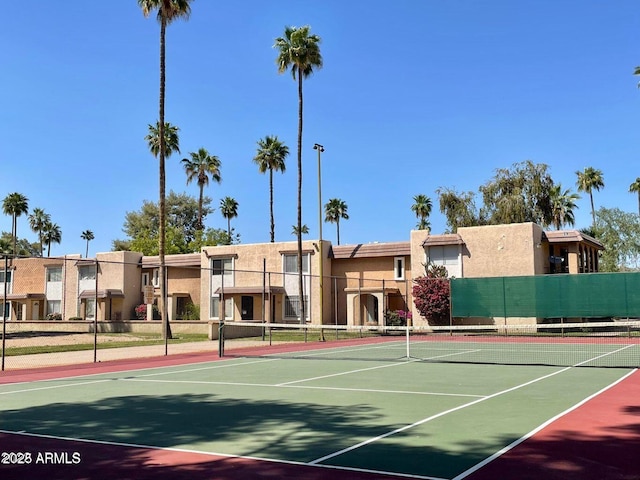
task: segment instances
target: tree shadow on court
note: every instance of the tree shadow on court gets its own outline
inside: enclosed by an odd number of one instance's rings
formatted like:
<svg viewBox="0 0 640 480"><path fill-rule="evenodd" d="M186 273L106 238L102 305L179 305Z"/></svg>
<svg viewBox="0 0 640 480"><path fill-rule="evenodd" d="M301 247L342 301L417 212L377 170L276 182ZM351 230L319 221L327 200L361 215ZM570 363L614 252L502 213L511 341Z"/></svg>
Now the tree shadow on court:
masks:
<svg viewBox="0 0 640 480"><path fill-rule="evenodd" d="M381 410L363 401L358 405L342 406L273 398L265 399L232 398L214 394L117 395L94 401L54 402L45 405L18 407L0 412L0 428L6 432L25 432L42 436L0 434L1 451L30 451L34 460L39 453L56 452L56 462L25 465L0 465L0 478L95 479L206 479L233 480L297 478L312 480L330 477L334 480L382 479L395 477L354 471L338 471L322 468L233 457L215 457L197 454L193 451L212 451L247 456L305 462L401 427L380 422ZM640 423L633 423L596 435L579 435L570 431L560 431L551 436L530 439L515 450L468 477L469 480L508 479L582 480L612 478L623 480L637 479L640 475L636 454L640 449ZM349 467L451 478L451 471L459 471L484 459L496 445L507 445L517 438L473 438L473 432L454 449L445 450L437 445L419 446L410 439L413 432L408 431L326 462ZM184 449L189 451L136 448L131 445ZM81 461L74 463L73 452L78 452ZM91 443L91 440L112 442L108 444ZM637 415L637 407L629 407ZM66 439L89 440L78 442Z"/></svg>

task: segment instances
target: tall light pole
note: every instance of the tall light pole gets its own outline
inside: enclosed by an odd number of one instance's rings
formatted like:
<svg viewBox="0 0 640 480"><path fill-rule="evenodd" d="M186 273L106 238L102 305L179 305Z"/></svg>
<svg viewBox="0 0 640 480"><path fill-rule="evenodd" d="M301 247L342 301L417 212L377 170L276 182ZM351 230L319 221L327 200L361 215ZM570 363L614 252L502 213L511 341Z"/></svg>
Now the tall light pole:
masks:
<svg viewBox="0 0 640 480"><path fill-rule="evenodd" d="M319 306L320 318L320 323L323 324L323 266L324 258L323 260L322 229L322 204L321 181L321 153L324 152L324 147L316 142L313 147L318 153L318 204L319 226L319 254L320 258L319 271L320 308Z"/></svg>

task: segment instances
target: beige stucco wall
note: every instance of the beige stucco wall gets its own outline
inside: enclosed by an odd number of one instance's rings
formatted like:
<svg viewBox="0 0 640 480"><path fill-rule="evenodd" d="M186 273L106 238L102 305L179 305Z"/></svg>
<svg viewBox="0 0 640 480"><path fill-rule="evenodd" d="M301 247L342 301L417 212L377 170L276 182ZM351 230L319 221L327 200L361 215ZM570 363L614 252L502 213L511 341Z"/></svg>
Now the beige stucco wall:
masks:
<svg viewBox="0 0 640 480"><path fill-rule="evenodd" d="M465 246L462 257L462 267L463 277L487 277L533 275L544 273L544 254L542 246L542 228L533 223L458 228L458 233L463 241Z"/></svg>
<svg viewBox="0 0 640 480"><path fill-rule="evenodd" d="M361 324L364 317L364 305L359 298L353 298L354 305L348 305L348 296L344 291L357 289L366 292L379 292L379 322L381 322L386 309L394 310L407 308L411 309L413 303L411 298L412 276L412 265L409 257L401 255L405 260L404 280L394 280L394 260L396 256L333 259L331 264L332 274L332 295L334 299L338 325L353 322ZM387 304L384 304L382 290L394 289L398 291L387 296ZM356 312L351 316L354 318L349 318L349 312Z"/></svg>
<svg viewBox="0 0 640 480"><path fill-rule="evenodd" d="M282 254L293 254L297 253L297 241L206 247L202 248L201 261L203 274L200 283L200 301L201 319L210 319L211 278L210 258L233 258L234 266L232 287L257 287L258 292L264 285L274 287L284 287L288 284L293 284L297 287L297 274L284 276ZM320 245L317 240L308 240L302 242L302 251L310 253L309 291L305 293L309 296L310 306L310 322L320 324L320 296L319 292L320 256ZM330 322L332 313L330 291L331 286L323 282L323 298L322 321L326 323ZM331 269L328 257L330 242L322 241L323 273L325 280ZM258 293L248 293L244 296L254 296L254 319L262 315L262 295ZM274 321L282 321L283 303L283 295L274 295L275 309ZM234 295L234 311L233 320L240 320L241 294ZM272 308L269 303L265 308L269 312ZM297 295L297 289L292 294ZM262 272L267 272L266 277Z"/></svg>

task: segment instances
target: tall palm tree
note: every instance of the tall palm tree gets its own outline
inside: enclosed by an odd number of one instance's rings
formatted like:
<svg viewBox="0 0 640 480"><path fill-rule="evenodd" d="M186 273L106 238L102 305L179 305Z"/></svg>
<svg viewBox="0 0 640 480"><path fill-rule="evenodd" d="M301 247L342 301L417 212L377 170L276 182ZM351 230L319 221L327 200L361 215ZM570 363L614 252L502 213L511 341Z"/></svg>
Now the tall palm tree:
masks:
<svg viewBox="0 0 640 480"><path fill-rule="evenodd" d="M43 233L44 227L48 221L50 223L50 215L46 213L43 209L39 208L34 208L32 212L29 216L30 227L33 232L38 234L39 241L40 247L40 256L44 255L43 254Z"/></svg>
<svg viewBox="0 0 640 480"><path fill-rule="evenodd" d="M138 4L146 18L152 12L157 10L157 19L160 25L160 79L158 127L159 147L158 157L159 161L159 213L160 217L159 228L159 242L160 304L163 320L163 333L165 338L171 338L171 334L167 309L165 303L167 293L165 281L165 240L166 220L165 187L166 182L165 173L165 158L166 154L165 135L165 61L166 57L165 38L167 25L180 18L188 19L191 12L190 4L191 0L138 0Z"/></svg>
<svg viewBox="0 0 640 480"><path fill-rule="evenodd" d="M629 192L632 193L637 193L638 197L638 212L640 216L640 177L638 177L629 187Z"/></svg>
<svg viewBox="0 0 640 480"><path fill-rule="evenodd" d="M50 255L51 244L54 243L60 244L62 239L61 228L56 224L49 221L45 225L43 231L43 240L47 245L47 257L51 256Z"/></svg>
<svg viewBox="0 0 640 480"><path fill-rule="evenodd" d="M591 208L593 223L593 227L596 224L594 202L592 193L594 189L599 191L604 185L602 171L591 167L587 167L582 171L575 171L578 178L577 183L578 191L588 193L590 197Z"/></svg>
<svg viewBox="0 0 640 480"><path fill-rule="evenodd" d="M178 134L179 128L167 122L157 122L155 125L148 124L148 133L145 139L152 154L159 159L160 169L159 218L158 235L159 239L158 243L159 261L159 282L160 290L159 305L162 317L163 338L172 338L168 314L166 307L167 292L165 278L166 219L165 164L164 159L170 157L173 152L180 153L179 146L179 138Z"/></svg>
<svg viewBox="0 0 640 480"><path fill-rule="evenodd" d="M310 25L301 27L286 27L283 37L276 38L274 47L278 49L277 65L279 73L283 73L290 69L294 80L298 85L298 124L297 147L298 180L297 189L297 236L299 291L301 296L303 291L302 250L302 145L303 119L303 79L311 75L315 69L320 69L323 65L323 60L320 51L319 44L321 40L319 36L310 34ZM304 302L301 302L301 323L306 320Z"/></svg>
<svg viewBox="0 0 640 480"><path fill-rule="evenodd" d="M275 240L275 227L273 207L273 171L279 171L284 173L286 169L285 160L289 153L288 147L279 140L277 136L265 136L265 138L258 141L258 149L256 155L253 160L258 166L260 174L269 171L270 212L270 240L272 244Z"/></svg>
<svg viewBox="0 0 640 480"><path fill-rule="evenodd" d="M228 226L227 231L230 244L231 242L231 230L230 223L231 219L238 216L238 203L233 197L225 196L220 202L220 210L223 216L223 217L227 219Z"/></svg>
<svg viewBox="0 0 640 480"><path fill-rule="evenodd" d="M340 245L340 232L339 225L340 219L349 219L347 211L348 207L346 203L342 200L337 198L333 198L328 201L325 205L325 221L333 223L336 223L337 229L337 244Z"/></svg>
<svg viewBox="0 0 640 480"><path fill-rule="evenodd" d="M28 198L22 194L15 192L7 195L3 201L3 213L12 217L12 228L13 250L13 255L17 255L17 218L23 214L28 213Z"/></svg>
<svg viewBox="0 0 640 480"><path fill-rule="evenodd" d="M90 230L86 230L82 232L81 237L82 239L86 241L86 249L85 258L88 258L88 254L89 242L95 238L93 232Z"/></svg>
<svg viewBox="0 0 640 480"><path fill-rule="evenodd" d="M190 152L191 159L185 158L182 161L187 177L187 185L196 178L199 189L198 212L198 229L203 231L204 227L202 219L203 201L203 193L204 187L208 185L210 179L218 183L221 183L221 175L220 171L221 163L218 157L214 155L210 155L205 148L201 148L196 152Z"/></svg>
<svg viewBox="0 0 640 480"><path fill-rule="evenodd" d="M419 219L419 223L417 225L418 230L425 230L430 229L430 224L428 220L432 210L432 203L431 199L427 196L423 194L419 194L413 197L414 203L411 207L411 210L415 213L417 218Z"/></svg>
<svg viewBox="0 0 640 480"><path fill-rule="evenodd" d="M563 191L560 183L551 187L550 194L552 223L557 230L560 230L564 225L575 226L575 219L574 210L578 208L576 202L580 197L577 193L573 193L568 189Z"/></svg>

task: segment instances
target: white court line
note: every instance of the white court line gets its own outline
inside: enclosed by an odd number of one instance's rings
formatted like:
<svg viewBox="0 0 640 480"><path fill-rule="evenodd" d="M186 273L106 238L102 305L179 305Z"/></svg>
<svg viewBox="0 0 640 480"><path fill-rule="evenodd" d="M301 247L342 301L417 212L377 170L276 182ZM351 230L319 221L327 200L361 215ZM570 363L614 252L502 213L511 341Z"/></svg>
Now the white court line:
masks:
<svg viewBox="0 0 640 480"><path fill-rule="evenodd" d="M383 439L413 428L449 414L466 408L496 397L503 395L546 379L569 370L573 367L567 367L547 375L542 376L525 383L501 391L473 401L450 409L431 416L397 429L395 429L386 433L366 440L359 443L314 460L308 463L314 465L338 456Z"/></svg>
<svg viewBox="0 0 640 480"><path fill-rule="evenodd" d="M125 378L120 381L147 383L191 384L198 385L211 385L240 386L270 388L281 388L304 389L354 392L369 393L404 394L411 395L434 396L468 397L473 398L484 398L484 395L462 394L438 392L428 392L397 390L369 389L334 387L307 386L280 384L279 385L254 383L234 382L208 381L192 381L184 380L180 381L168 380L160 380L132 378Z"/></svg>
<svg viewBox="0 0 640 480"><path fill-rule="evenodd" d="M286 386L304 382L346 375L367 371L398 366L404 366L410 363L418 362L451 356L477 352L479 350L467 350L459 352L424 358L415 359L411 359L401 363L394 363L359 369L313 377L277 384L274 386Z"/></svg>
<svg viewBox="0 0 640 480"><path fill-rule="evenodd" d="M488 400L511 392L565 372L608 355L611 355L630 347L634 345L628 345L612 352L607 353L579 363L571 367L567 367L547 375L535 379L530 381L493 394L454 408L445 411L411 424L394 430L351 446L320 458L314 460L309 464L316 464L346 453L361 447L396 434L426 423L438 418Z"/></svg>
<svg viewBox="0 0 640 480"><path fill-rule="evenodd" d="M461 480L508 452L557 420L580 407L590 400L596 397L624 380L631 375L638 371L634 369L619 379L561 413L555 416L527 434L518 439L479 463L458 475L451 480Z"/></svg>
<svg viewBox="0 0 640 480"><path fill-rule="evenodd" d="M154 376L188 373L197 371L218 369L234 367L254 364L261 363L277 361L282 360L279 358L268 358L270 359L265 359L239 363L227 364L220 365L215 363L212 365L202 367L185 369L181 370L175 370L163 372L154 373L139 375L134 378L140 378Z"/></svg>
<svg viewBox="0 0 640 480"><path fill-rule="evenodd" d="M212 457L236 458L288 465L321 468L327 470L350 471L388 475L419 480L449 480L443 478L437 477L407 474L363 469L351 467L346 467L330 465L314 465L304 462L243 455L236 455L198 450L167 447L161 447L150 445L119 442L77 438L52 435L31 433L22 431L12 431L0 429L0 434L17 435L28 437L77 442L87 444L112 446L130 448L143 448L158 451L162 451L197 454Z"/></svg>
<svg viewBox="0 0 640 480"><path fill-rule="evenodd" d="M100 380L91 381L76 383L69 383L61 385L52 385L27 389L10 391L0 392L0 395L6 395L20 393L26 393L35 391L53 389L69 387L82 386L92 384L108 382L113 381L112 379L106 379Z"/></svg>

